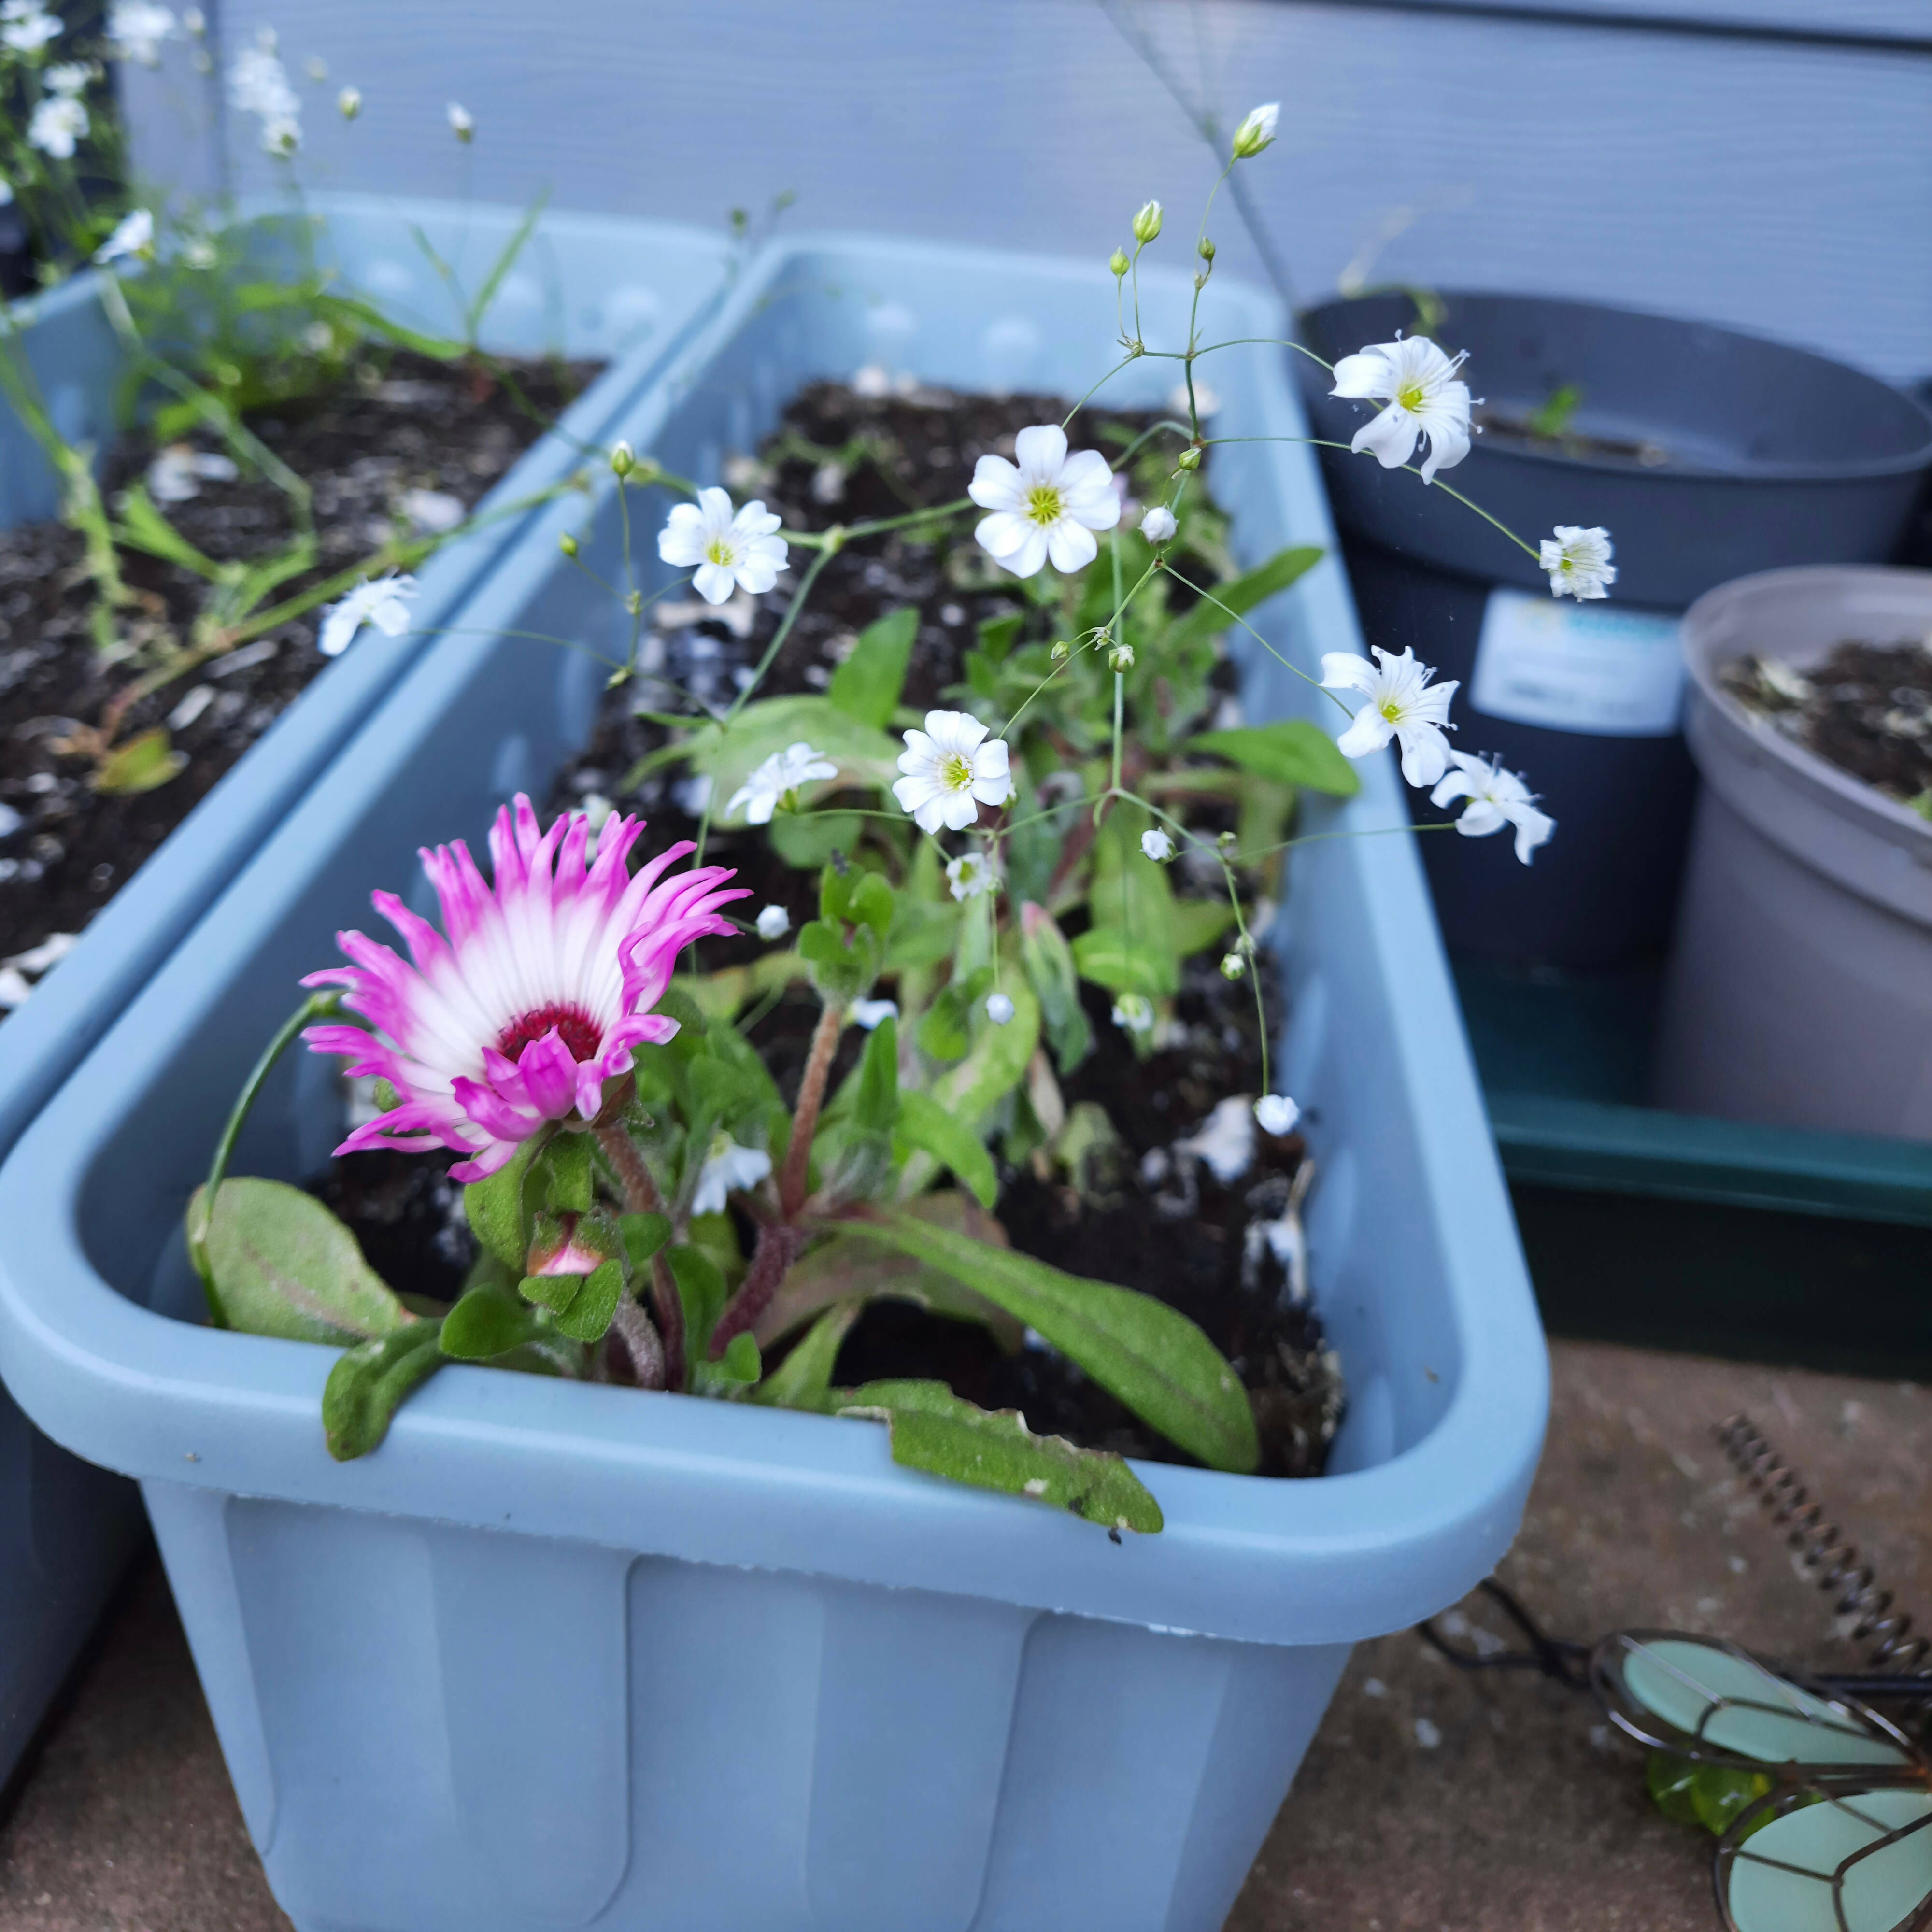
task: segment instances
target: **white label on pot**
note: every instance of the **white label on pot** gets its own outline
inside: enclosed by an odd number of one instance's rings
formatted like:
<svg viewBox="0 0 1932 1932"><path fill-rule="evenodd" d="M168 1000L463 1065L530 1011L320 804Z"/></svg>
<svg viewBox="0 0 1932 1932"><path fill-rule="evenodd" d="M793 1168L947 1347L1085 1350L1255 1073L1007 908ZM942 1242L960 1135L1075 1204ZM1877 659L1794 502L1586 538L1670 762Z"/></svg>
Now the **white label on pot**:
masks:
<svg viewBox="0 0 1932 1932"><path fill-rule="evenodd" d="M1580 734L1623 736L1663 736L1678 729L1684 673L1676 617L1603 601L1581 603L1498 587L1488 596L1468 698L1474 710L1491 716Z"/></svg>

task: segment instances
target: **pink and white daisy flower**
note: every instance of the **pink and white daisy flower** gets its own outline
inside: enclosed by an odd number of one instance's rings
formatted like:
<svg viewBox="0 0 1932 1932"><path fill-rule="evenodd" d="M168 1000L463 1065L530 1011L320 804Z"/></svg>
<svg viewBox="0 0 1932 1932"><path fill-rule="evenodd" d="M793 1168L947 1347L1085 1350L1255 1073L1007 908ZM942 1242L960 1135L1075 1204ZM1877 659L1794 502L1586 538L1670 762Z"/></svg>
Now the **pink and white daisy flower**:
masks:
<svg viewBox="0 0 1932 1932"><path fill-rule="evenodd" d="M1094 532L1113 528L1120 519L1121 500L1105 456L1094 450L1069 453L1065 432L1056 424L1022 428L1015 440L1017 464L993 453L980 456L968 492L973 502L992 512L976 527L976 539L1003 567L1022 578L1034 575L1050 560L1057 571L1069 574L1091 563L1098 550Z"/></svg>
<svg viewBox="0 0 1932 1932"><path fill-rule="evenodd" d="M672 1038L677 1022L650 1010L665 992L677 954L694 939L735 930L719 908L748 893L719 890L734 872L712 866L663 877L693 845L680 842L629 874L626 862L644 822L624 815L607 820L587 863L591 828L586 814L567 814L542 832L530 800L520 794L491 828L494 885L485 883L463 841L419 854L440 900L444 933L383 891L372 902L406 940L413 964L357 931L337 935L352 964L310 974L304 985L346 988L345 1006L371 1022L374 1033L349 1024L316 1025L304 1035L313 1050L352 1057L351 1076L382 1077L396 1090L400 1104L352 1132L338 1154L383 1146L421 1152L440 1144L470 1156L451 1170L457 1181L479 1180L505 1166L521 1144L552 1121L592 1122L604 1105L604 1087L628 1076L634 1046Z"/></svg>

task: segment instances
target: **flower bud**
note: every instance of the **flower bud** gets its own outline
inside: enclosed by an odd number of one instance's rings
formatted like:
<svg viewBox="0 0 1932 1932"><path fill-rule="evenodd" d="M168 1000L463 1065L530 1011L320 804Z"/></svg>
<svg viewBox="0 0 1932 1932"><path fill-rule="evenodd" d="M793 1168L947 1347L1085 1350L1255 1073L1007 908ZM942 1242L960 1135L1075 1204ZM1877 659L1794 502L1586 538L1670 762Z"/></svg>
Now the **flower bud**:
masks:
<svg viewBox="0 0 1932 1932"><path fill-rule="evenodd" d="M1058 640L1052 645L1050 653L1051 661L1056 668L1064 667L1070 660L1073 647L1066 640Z"/></svg>
<svg viewBox="0 0 1932 1932"><path fill-rule="evenodd" d="M1143 244L1151 243L1161 232L1162 224L1162 209L1158 200L1150 200L1144 204L1133 218L1132 226L1135 239Z"/></svg>
<svg viewBox="0 0 1932 1932"><path fill-rule="evenodd" d="M1236 160L1250 158L1261 153L1275 138L1279 114L1279 104L1271 102L1255 108L1243 119L1234 134L1232 146L1232 157Z"/></svg>
<svg viewBox="0 0 1932 1932"><path fill-rule="evenodd" d="M1124 251L1117 248L1110 257L1108 266L1112 274L1118 278L1124 277L1128 272L1130 265L1129 259Z"/></svg>
<svg viewBox="0 0 1932 1932"><path fill-rule="evenodd" d="M1216 841L1217 847L1222 853L1232 851L1238 842L1238 835L1232 830L1224 830L1218 835Z"/></svg>
<svg viewBox="0 0 1932 1932"><path fill-rule="evenodd" d="M1239 952L1229 952L1224 956L1220 962L1220 970L1225 978L1232 982L1238 982L1244 976L1246 970L1246 962Z"/></svg>
<svg viewBox="0 0 1932 1932"><path fill-rule="evenodd" d="M353 86L343 87L338 96L338 106L342 118L346 121L352 122L358 117L363 104L362 96L359 89Z"/></svg>
<svg viewBox="0 0 1932 1932"><path fill-rule="evenodd" d="M450 128L459 142L467 145L473 140L475 121L470 112L458 103L452 102L447 104L446 114Z"/></svg>
<svg viewBox="0 0 1932 1932"><path fill-rule="evenodd" d="M1199 466L1202 453L1198 445L1193 445L1182 451L1176 459L1177 469L1184 471L1193 471Z"/></svg>
<svg viewBox="0 0 1932 1932"><path fill-rule="evenodd" d="M1016 1015L1015 1004L1010 996L1000 992L995 992L988 996L986 1003L986 1016L994 1024L1003 1027L1009 1024Z"/></svg>
<svg viewBox="0 0 1932 1932"><path fill-rule="evenodd" d="M1135 653L1132 646L1124 643L1114 644L1109 652L1108 662L1111 668L1117 674L1126 673L1132 669L1135 662Z"/></svg>
<svg viewBox="0 0 1932 1932"><path fill-rule="evenodd" d="M1178 521L1171 509L1157 503L1146 512L1141 524L1142 533L1150 544L1164 543L1173 538L1178 530Z"/></svg>
<svg viewBox="0 0 1932 1932"><path fill-rule="evenodd" d="M1210 262L1214 260L1216 251L1215 245L1210 237L1204 234L1197 244L1197 252L1203 261Z"/></svg>
<svg viewBox="0 0 1932 1932"><path fill-rule="evenodd" d="M565 557L574 559L578 555L580 547L578 541L572 533L565 532L560 536L559 542L560 548Z"/></svg>
<svg viewBox="0 0 1932 1932"><path fill-rule="evenodd" d="M628 441L619 440L610 452L610 464L612 470L620 479L627 477L635 466L635 458L633 448Z"/></svg>

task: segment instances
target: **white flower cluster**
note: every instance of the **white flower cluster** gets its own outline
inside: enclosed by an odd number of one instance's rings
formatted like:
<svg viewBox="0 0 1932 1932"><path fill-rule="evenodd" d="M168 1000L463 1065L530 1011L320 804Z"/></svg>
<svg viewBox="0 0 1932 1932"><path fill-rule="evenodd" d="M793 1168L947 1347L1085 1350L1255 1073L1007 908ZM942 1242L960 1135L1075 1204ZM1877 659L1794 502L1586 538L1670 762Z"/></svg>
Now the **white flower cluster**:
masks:
<svg viewBox="0 0 1932 1932"><path fill-rule="evenodd" d="M30 56L38 55L63 32L63 24L58 17L48 14L38 0L5 0L0 5L0 44L14 53Z"/></svg>
<svg viewBox="0 0 1932 1932"><path fill-rule="evenodd" d="M161 43L175 35L177 22L172 9L148 0L116 0L109 13L106 32L111 52L116 59L152 68L159 64Z"/></svg>
<svg viewBox="0 0 1932 1932"><path fill-rule="evenodd" d="M277 38L271 28L259 31L256 45L242 50L230 67L229 86L230 103L239 111L255 116L260 122L260 146L266 153L286 157L295 153L301 144L300 103L277 51Z"/></svg>

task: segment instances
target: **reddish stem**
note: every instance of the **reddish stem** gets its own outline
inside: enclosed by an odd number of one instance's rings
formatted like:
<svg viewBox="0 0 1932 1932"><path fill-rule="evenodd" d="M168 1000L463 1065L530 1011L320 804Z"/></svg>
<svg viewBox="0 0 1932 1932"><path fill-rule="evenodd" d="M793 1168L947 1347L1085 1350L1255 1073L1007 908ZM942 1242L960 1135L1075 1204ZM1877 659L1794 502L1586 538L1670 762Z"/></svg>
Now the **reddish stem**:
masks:
<svg viewBox="0 0 1932 1932"><path fill-rule="evenodd" d="M629 1358L634 1378L640 1388L661 1390L666 1386L664 1355L660 1338L646 1311L635 1303L622 1300L613 1317L611 1330Z"/></svg>
<svg viewBox="0 0 1932 1932"><path fill-rule="evenodd" d="M830 1001L824 1006L815 1029L802 1081L779 1186L780 1210L788 1221L795 1219L804 1202L807 1190L810 1150L843 1023L843 1008Z"/></svg>
<svg viewBox="0 0 1932 1932"><path fill-rule="evenodd" d="M766 1224L760 1228L752 1262L741 1286L720 1318L712 1336L710 1352L713 1360L721 1358L730 1342L739 1334L752 1330L770 1304L788 1272L805 1246L808 1237L806 1230L788 1225Z"/></svg>
<svg viewBox="0 0 1932 1932"><path fill-rule="evenodd" d="M688 1383L685 1322L681 1298L664 1250L660 1250L652 1259L652 1294L663 1346L664 1386L673 1390L682 1390Z"/></svg>
<svg viewBox="0 0 1932 1932"><path fill-rule="evenodd" d="M597 1138L616 1172L622 1190L626 1210L630 1212L662 1212L662 1197L646 1163L620 1120L601 1125L596 1129Z"/></svg>

